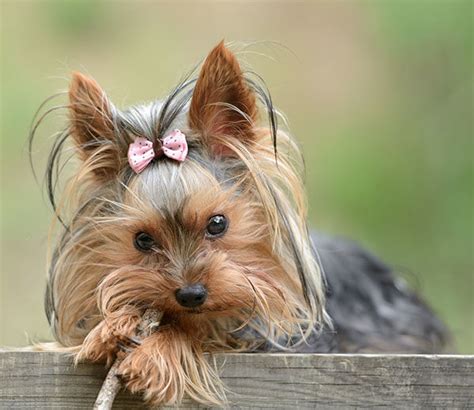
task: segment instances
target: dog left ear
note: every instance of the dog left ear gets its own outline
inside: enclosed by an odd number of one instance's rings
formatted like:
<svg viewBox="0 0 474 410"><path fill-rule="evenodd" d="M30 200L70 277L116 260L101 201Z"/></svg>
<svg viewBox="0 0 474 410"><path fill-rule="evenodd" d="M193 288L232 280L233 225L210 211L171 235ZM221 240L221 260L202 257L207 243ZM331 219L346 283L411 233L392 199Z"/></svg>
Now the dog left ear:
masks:
<svg viewBox="0 0 474 410"><path fill-rule="evenodd" d="M194 90L189 113L189 123L191 128L200 133L205 143L214 148L214 137L234 137L245 143L252 141L253 134L252 129L257 116L256 94L247 85L241 69L236 57L221 41L208 55L202 67Z"/></svg>
<svg viewBox="0 0 474 410"><path fill-rule="evenodd" d="M128 146L123 144L116 136L112 113L114 108L105 93L96 81L78 72L73 73L69 90L71 135L78 149L82 162L88 161L89 168L96 178L102 181L111 179L117 175L121 168Z"/></svg>

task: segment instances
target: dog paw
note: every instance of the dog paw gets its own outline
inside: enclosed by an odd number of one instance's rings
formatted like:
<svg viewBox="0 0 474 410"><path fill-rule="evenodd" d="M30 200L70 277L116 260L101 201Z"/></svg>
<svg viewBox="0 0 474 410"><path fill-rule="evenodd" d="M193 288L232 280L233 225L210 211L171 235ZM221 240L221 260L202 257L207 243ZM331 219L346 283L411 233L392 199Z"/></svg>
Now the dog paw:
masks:
<svg viewBox="0 0 474 410"><path fill-rule="evenodd" d="M114 361L118 353L122 350L126 350L129 345L135 345L137 328L141 318L137 315L126 315L120 316L113 320L104 320L91 330L84 340L80 350L76 356L76 362L85 360L95 362L107 362L108 366Z"/></svg>
<svg viewBox="0 0 474 410"><path fill-rule="evenodd" d="M162 336L158 333L144 339L143 343L127 354L121 363L118 371L127 388L133 393L142 393L144 398L150 405L154 406L166 404L175 404L180 403L184 395L185 389L185 383L180 362L175 360L174 355L170 355L167 348L163 343Z"/></svg>

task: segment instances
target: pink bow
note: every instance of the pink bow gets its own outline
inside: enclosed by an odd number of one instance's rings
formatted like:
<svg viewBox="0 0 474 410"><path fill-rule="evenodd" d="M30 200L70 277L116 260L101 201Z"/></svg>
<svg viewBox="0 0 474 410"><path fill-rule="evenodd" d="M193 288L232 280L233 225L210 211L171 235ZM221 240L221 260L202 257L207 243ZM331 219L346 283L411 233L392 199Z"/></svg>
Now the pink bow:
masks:
<svg viewBox="0 0 474 410"><path fill-rule="evenodd" d="M185 135L179 130L175 128L169 135L162 139L161 143L161 147L159 151L155 153L153 143L147 139L142 137L137 137L134 142L129 145L128 156L128 161L131 167L137 174L143 171L150 162L156 157L163 155L180 162L184 161L188 152L188 148Z"/></svg>

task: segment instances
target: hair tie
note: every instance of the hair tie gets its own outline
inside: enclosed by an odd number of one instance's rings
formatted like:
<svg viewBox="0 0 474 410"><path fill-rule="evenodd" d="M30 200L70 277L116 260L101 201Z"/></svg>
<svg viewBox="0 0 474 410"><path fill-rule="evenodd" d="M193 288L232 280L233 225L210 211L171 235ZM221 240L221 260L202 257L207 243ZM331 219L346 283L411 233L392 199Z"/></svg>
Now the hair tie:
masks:
<svg viewBox="0 0 474 410"><path fill-rule="evenodd" d="M185 135L180 130L176 129L161 140L161 148L155 151L153 142L143 137L137 137L134 142L129 145L128 156L128 161L132 169L138 174L143 171L150 162L155 158L161 157L163 155L171 159L181 162L185 160L188 152L188 147Z"/></svg>

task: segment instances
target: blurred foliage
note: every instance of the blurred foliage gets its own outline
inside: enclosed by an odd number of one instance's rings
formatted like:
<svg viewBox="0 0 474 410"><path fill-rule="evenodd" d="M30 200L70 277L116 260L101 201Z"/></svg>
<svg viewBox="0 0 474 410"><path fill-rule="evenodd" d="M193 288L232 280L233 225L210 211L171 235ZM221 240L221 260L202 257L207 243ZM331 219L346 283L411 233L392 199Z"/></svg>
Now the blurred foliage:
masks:
<svg viewBox="0 0 474 410"><path fill-rule="evenodd" d="M46 2L43 10L49 15L49 21L54 25L54 30L63 35L68 42L76 36L80 36L91 29L100 25L104 17L104 3L94 0L82 0L80 1L58 1Z"/></svg>
<svg viewBox="0 0 474 410"><path fill-rule="evenodd" d="M368 1L260 3L182 2L106 2L88 1L2 1L1 6L1 141L2 145L0 315L0 344L20 345L29 342L24 333L35 340L50 338L42 309L47 232L50 213L29 170L25 142L34 112L44 98L66 87L69 72L77 68L95 76L120 106L163 96L189 68L198 61L220 40L273 40L286 46L281 48L270 43L255 43L250 52L241 54L267 81L277 105L288 115L292 131L302 143L306 158L311 223L320 229L357 239L391 263L418 289L451 328L459 352L474 353L473 250L472 97L472 2L458 0ZM64 124L64 113L46 120L34 149L36 167L42 169L51 135ZM261 53L275 58L268 60Z"/></svg>

